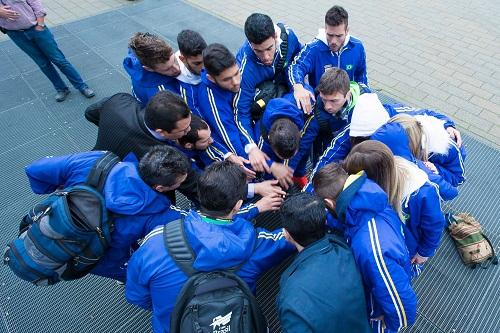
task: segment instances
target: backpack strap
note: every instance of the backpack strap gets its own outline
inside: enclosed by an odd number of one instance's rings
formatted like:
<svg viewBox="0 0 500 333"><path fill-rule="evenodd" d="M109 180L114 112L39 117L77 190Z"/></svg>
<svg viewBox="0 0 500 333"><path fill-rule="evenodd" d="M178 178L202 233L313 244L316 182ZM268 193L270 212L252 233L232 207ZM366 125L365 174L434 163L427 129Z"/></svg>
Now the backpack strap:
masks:
<svg viewBox="0 0 500 333"><path fill-rule="evenodd" d="M181 219L178 219L165 225L163 234L165 246L170 256L181 270L189 277L190 277L197 273L193 266L196 256L187 240L183 224L185 220Z"/></svg>
<svg viewBox="0 0 500 333"><path fill-rule="evenodd" d="M119 157L113 153L107 150L104 155L99 158L94 164L88 176L85 184L96 189L97 190L102 193L107 177L112 168L120 161Z"/></svg>
<svg viewBox="0 0 500 333"><path fill-rule="evenodd" d="M288 50L288 35L285 28L284 24L280 23L276 23L280 29L281 30L280 37L282 41L280 45L280 52L282 56L280 58L278 62L275 67L275 71L274 78L275 79L280 75L284 67Z"/></svg>

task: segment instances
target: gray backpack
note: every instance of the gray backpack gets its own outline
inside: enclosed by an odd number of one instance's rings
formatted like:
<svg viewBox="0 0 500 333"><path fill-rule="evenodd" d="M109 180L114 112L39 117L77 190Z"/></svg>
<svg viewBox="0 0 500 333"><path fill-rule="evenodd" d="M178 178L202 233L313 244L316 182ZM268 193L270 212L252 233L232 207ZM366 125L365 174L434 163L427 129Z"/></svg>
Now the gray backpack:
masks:
<svg viewBox="0 0 500 333"><path fill-rule="evenodd" d="M170 333L187 333L191 332L202 333L260 333L268 332L267 323L257 303L256 299L246 283L233 273L243 265L225 271L199 272L192 267L196 257L186 238L183 224L183 220L177 220L167 224L164 229L164 237L166 249L178 266L189 278L178 295L175 306L170 318Z"/></svg>

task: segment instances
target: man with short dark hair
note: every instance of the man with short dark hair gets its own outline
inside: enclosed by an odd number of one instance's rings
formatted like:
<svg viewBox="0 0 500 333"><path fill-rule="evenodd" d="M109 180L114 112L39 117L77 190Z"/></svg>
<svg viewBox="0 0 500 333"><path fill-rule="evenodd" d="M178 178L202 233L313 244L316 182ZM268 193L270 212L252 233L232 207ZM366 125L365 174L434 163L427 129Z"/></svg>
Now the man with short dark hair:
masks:
<svg viewBox="0 0 500 333"><path fill-rule="evenodd" d="M286 73L292 60L301 49L301 45L294 31L289 27L281 23L275 24L268 15L257 13L253 13L246 20L244 30L247 39L237 53L236 58L240 67L241 77L240 89L235 109L235 115L242 126L252 137L253 141L248 141L244 134L242 140L245 144L247 152L257 149L255 142L259 139L254 134L254 123L252 119L251 108L259 85L265 81L272 81L276 84L287 86L287 77ZM252 164L259 163L255 158L250 158L256 162Z"/></svg>
<svg viewBox="0 0 500 333"><path fill-rule="evenodd" d="M307 113L311 112L311 107L310 99L311 93L304 88L304 79L308 75L308 83L315 89L323 73L329 69L334 67L342 69L346 71L349 77L350 81L363 83L367 86L366 65L366 57L364 47L360 40L349 35L348 15L344 8L338 6L334 6L327 11L325 18L325 28L319 30L318 36L310 43L306 44L294 60L288 73L289 83L293 88L297 106Z"/></svg>
<svg viewBox="0 0 500 333"><path fill-rule="evenodd" d="M198 188L201 210L197 211L191 210L184 219L183 226L187 241L196 255L193 267L196 271L207 272L238 267L235 273L247 283L251 289L255 290L256 281L263 272L280 262L294 251L293 247L284 239L282 230L270 231L255 227L248 221L239 217L234 218L246 195L246 176L240 167L228 161L214 163L208 167L200 178ZM146 236L141 246L134 254L129 263L125 295L128 302L153 312L152 322L153 332L169 332L170 316L178 295L188 277L174 262L165 247L163 232L164 227L158 227Z"/></svg>
<svg viewBox="0 0 500 333"><path fill-rule="evenodd" d="M286 239L296 247L299 253L292 263L282 275L280 283L280 292L277 299L278 314L283 331L289 333L309 332L313 333L332 332L354 332L359 333L370 332L367 316L365 298L362 281L353 256L349 246L343 238L336 234L326 234L325 219L325 206L321 199L308 193L299 193L288 198L281 207L280 213Z"/></svg>
<svg viewBox="0 0 500 333"><path fill-rule="evenodd" d="M171 203L167 196L159 194L162 192L175 190L182 182L186 178L189 167L189 163L186 157L175 148L164 146L156 146L150 148L139 162L125 161L114 166L107 177L103 191L106 207L113 215L114 230L111 235L110 247L91 273L125 282L126 272L126 263L130 257L131 249L137 242L156 226L165 223L164 219L180 217L179 213L171 207ZM40 194L50 193L61 187L64 188L84 183L94 164L106 152L100 151L93 151L54 157L47 157L34 162L26 167L26 172L33 192Z"/></svg>
<svg viewBox="0 0 500 333"><path fill-rule="evenodd" d="M297 107L294 101L293 94L289 93L280 98L272 99L267 105L260 121L257 122L256 128L256 132L259 136L260 148L269 158L268 163L271 175L279 181L281 186L285 189L294 182L301 188L306 185L307 181L306 174L306 166L310 153L310 148L318 133L318 125L314 114L306 115Z"/></svg>
<svg viewBox="0 0 500 333"><path fill-rule="evenodd" d="M165 144L173 146L176 144L172 141L184 136L190 129L191 114L185 102L177 95L168 91L161 91L154 96L144 109L131 94L119 93L92 105L88 107L85 113L86 119L98 126L97 142L93 150L110 150L123 159L131 152L139 159L146 153L151 146ZM196 175L191 169L186 180L179 189L184 194L190 199L196 201ZM170 198L174 198L173 192Z"/></svg>
<svg viewBox="0 0 500 333"><path fill-rule="evenodd" d="M182 30L177 36L177 40L179 51L175 53L184 66L181 66L181 75L190 76L199 83L201 79L200 75L203 68L203 59L202 52L207 46L206 42L199 33L192 30Z"/></svg>
<svg viewBox="0 0 500 333"><path fill-rule="evenodd" d="M234 117L234 106L240 87L241 75L236 60L232 53L222 44L215 43L209 45L203 52L203 58L205 69L201 72L202 81L198 90L199 93L198 98L200 109L200 115L210 126L213 131L214 139L224 145L234 154L246 158L245 144L240 137L240 130L248 141L252 140L251 136Z"/></svg>
<svg viewBox="0 0 500 333"><path fill-rule="evenodd" d="M58 46L53 35L45 23L46 12L40 0L19 1L15 0L2 0L0 3L0 30L8 35L13 42L35 62L43 73L51 82L57 92L55 98L57 102L61 102L65 100L70 92L68 87L54 67L55 64L59 69L67 78L77 91L78 90L87 98L91 98L96 95L83 80L78 72L75 68L66 58Z"/></svg>
<svg viewBox="0 0 500 333"><path fill-rule="evenodd" d="M201 55L201 50L198 55L182 56L180 52L174 53L172 47L164 40L158 36L150 33L144 33L138 32L129 40L129 52L123 63L124 68L131 77L133 94L144 107L152 97L159 91L168 90L180 95L186 102L192 111L197 112L198 106L196 100L196 86L200 81L199 74L195 71L201 69L199 63ZM201 36L195 32L192 31L188 33L181 32L180 39L184 50L194 47L192 51L184 51L194 53L199 49L203 49L206 44ZM189 37L194 37L192 44L185 40ZM195 70L193 73L191 69Z"/></svg>

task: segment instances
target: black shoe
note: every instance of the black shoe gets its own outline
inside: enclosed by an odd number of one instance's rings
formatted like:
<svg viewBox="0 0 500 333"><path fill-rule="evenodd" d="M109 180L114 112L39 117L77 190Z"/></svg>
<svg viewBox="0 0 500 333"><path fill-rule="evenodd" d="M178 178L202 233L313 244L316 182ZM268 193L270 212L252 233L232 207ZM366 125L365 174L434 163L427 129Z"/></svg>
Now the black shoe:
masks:
<svg viewBox="0 0 500 333"><path fill-rule="evenodd" d="M87 98L91 98L95 96L95 92L91 89L87 87L88 88L84 88L79 91L83 94L81 95L83 95Z"/></svg>
<svg viewBox="0 0 500 333"><path fill-rule="evenodd" d="M59 90L55 96L55 98L57 102L61 102L65 100L67 100L66 99L70 92L69 89L68 90L60 91Z"/></svg>

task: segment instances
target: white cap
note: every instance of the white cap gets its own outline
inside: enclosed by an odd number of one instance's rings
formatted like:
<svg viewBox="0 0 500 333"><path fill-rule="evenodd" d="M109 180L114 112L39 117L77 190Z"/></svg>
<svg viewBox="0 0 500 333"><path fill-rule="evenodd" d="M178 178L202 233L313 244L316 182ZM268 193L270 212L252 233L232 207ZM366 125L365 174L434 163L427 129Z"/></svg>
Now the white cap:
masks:
<svg viewBox="0 0 500 333"><path fill-rule="evenodd" d="M380 127L386 123L390 118L388 113L380 101L376 93L364 93L358 97L356 104L352 112L352 116L350 126L350 137L366 137L370 136Z"/></svg>

